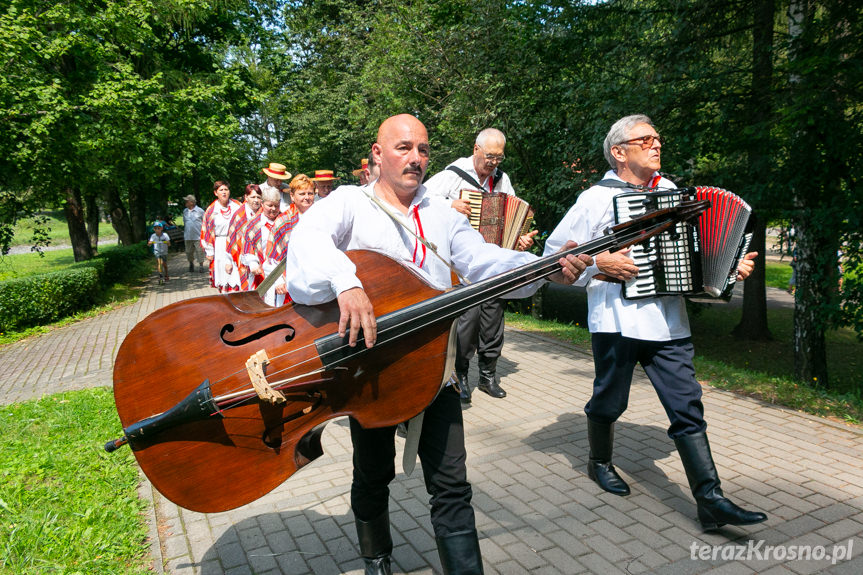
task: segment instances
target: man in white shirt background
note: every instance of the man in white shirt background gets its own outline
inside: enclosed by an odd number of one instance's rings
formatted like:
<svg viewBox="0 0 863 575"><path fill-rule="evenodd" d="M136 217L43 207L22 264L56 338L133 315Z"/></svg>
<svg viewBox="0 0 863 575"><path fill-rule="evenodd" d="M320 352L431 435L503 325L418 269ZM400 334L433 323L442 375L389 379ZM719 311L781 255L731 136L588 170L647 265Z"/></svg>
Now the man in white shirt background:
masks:
<svg viewBox="0 0 863 575"><path fill-rule="evenodd" d="M622 298L622 283L638 275L638 268L624 249L620 252L599 254L577 283L587 283L588 305L588 324L592 339L595 373L592 396L585 407L590 448L588 474L603 490L617 495L626 496L631 490L612 465L614 424L626 409L634 366L641 363L671 421L667 433L677 447L697 506L698 518L706 531L725 525L750 525L766 520L766 514L742 509L724 497L707 438L701 387L695 376L692 345L684 298L680 296L651 297L633 300ZM621 182L619 187L604 185L603 181L580 194L576 202L546 241L545 254L553 253L567 240L583 243L601 235L606 228L614 224L613 197L625 191L625 185L641 186L635 189L674 189L674 183L660 176L662 140L647 115L632 115L618 120L611 128L604 142L604 154L612 169L605 174L604 181ZM753 270L756 253L748 253L738 267L738 279L745 279Z"/></svg>
<svg viewBox="0 0 863 575"><path fill-rule="evenodd" d="M459 320L456 365L456 370L462 402L468 403L471 399L471 389L468 377L468 371L471 358L476 352L478 359L479 380L477 388L495 398L502 398L507 395L500 385L496 369L504 341L504 303L500 298L483 303L465 312ZM459 198L460 190L467 189L516 195L510 179L499 167L505 158L506 137L501 131L493 128L486 128L477 135L472 155L458 159L427 181L425 185L430 194L450 201L452 208L469 217L471 210L469 202ZM517 250L528 250L533 244L534 231L519 237Z"/></svg>

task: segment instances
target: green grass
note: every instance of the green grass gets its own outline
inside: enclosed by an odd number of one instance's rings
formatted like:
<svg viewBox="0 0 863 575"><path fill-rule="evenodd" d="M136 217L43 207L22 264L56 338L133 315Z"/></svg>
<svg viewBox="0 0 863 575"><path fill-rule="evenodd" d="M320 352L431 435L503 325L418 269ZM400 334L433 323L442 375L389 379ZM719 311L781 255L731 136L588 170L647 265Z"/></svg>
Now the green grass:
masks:
<svg viewBox="0 0 863 575"><path fill-rule="evenodd" d="M33 252L29 253L3 256L0 260L0 281L20 277L24 277L37 274L56 271L69 267L75 263L72 249L45 251L42 255Z"/></svg>
<svg viewBox="0 0 863 575"><path fill-rule="evenodd" d="M793 339L793 309L767 309L768 325L773 337L772 341L743 341L730 335L740 319L740 310L728 308L719 303L696 314L690 314L690 321L696 353L708 359L728 364L735 368L764 373L769 377L792 378L794 366ZM853 331L847 328L828 332L826 338L828 369L831 388L841 394L853 393L857 389L863 388L863 343L858 342Z"/></svg>
<svg viewBox="0 0 863 575"><path fill-rule="evenodd" d="M0 573L22 575L51 573L134 574L148 572L147 522L143 514L147 505L136 495L139 476L132 452L127 448L109 455L102 448L106 440L116 436L121 427L115 411L111 390L104 388L59 394L0 408Z"/></svg>
<svg viewBox="0 0 863 575"><path fill-rule="evenodd" d="M788 261L784 262L767 261L765 267L765 286L778 288L784 290L788 288L788 283L791 277L792 269Z"/></svg>
<svg viewBox="0 0 863 575"><path fill-rule="evenodd" d="M32 245L34 238L34 232L37 227L47 229L47 236L50 241L50 245L70 245L68 227L64 213L60 210L57 211L43 211L33 217L25 218L15 223L14 236L11 243L12 246L27 246ZM110 223L100 222L99 229L99 241L112 239L118 237Z"/></svg>
<svg viewBox="0 0 863 575"><path fill-rule="evenodd" d="M746 342L733 337L730 333L739 320L739 311L718 304L695 315L689 315L696 353L695 364L699 380L712 386L757 398L769 403L783 406L815 415L829 417L846 423L863 424L863 376L860 371L863 354L863 343L858 342L851 330L844 329L829 333L827 338L828 360L831 388L830 392L793 380L793 350L791 346L792 310L768 310L768 321L775 340L764 342ZM526 315L506 313L506 325L522 330L541 334L571 343L590 352L590 335L586 327L546 320L538 320Z"/></svg>

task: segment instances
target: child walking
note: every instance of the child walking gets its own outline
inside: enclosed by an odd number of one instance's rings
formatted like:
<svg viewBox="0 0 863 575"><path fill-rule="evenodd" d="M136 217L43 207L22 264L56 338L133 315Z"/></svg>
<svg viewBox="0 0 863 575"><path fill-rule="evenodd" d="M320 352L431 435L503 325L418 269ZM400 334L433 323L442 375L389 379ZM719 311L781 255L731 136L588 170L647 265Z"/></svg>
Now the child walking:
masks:
<svg viewBox="0 0 863 575"><path fill-rule="evenodd" d="M164 225L159 220L153 223L154 232L150 237L148 245L152 246L153 252L157 260L157 264L159 276L159 284L161 285L163 281L167 282L169 279L168 274L167 261L168 247L170 244L170 239L168 235L163 232Z"/></svg>

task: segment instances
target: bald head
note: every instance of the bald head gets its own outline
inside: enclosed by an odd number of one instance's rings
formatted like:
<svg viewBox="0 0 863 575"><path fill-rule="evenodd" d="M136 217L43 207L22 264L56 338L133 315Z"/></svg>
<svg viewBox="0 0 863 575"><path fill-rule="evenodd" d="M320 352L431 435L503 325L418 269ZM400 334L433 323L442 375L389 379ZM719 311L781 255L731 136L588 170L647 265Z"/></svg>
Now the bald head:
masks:
<svg viewBox="0 0 863 575"><path fill-rule="evenodd" d="M378 143L390 142L394 139L398 139L406 134L416 132L418 135L423 134L427 143L427 132L425 126L415 117L409 114L400 114L386 119L379 127L377 138Z"/></svg>
<svg viewBox="0 0 863 575"><path fill-rule="evenodd" d="M424 125L416 118L408 114L401 114L387 119L380 125L377 140L372 147L373 162L380 166L379 184L382 192L387 189L404 201L413 197L421 184L427 167L429 156L428 134Z"/></svg>

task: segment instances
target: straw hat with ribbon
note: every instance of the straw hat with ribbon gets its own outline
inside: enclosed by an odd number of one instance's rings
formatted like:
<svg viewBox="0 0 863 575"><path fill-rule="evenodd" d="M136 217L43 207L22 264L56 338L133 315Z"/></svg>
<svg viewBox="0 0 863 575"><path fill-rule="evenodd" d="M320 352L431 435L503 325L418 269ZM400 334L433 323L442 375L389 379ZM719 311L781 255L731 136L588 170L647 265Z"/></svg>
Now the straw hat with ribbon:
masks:
<svg viewBox="0 0 863 575"><path fill-rule="evenodd" d="M334 181L340 178L334 176L334 172L331 170L315 170L315 174L313 178L309 178L313 181L320 182Z"/></svg>
<svg viewBox="0 0 863 575"><path fill-rule="evenodd" d="M290 179L292 175L286 171L286 167L284 165L276 163L270 163L268 167L262 169L262 172L268 176L271 177L282 180Z"/></svg>
<svg viewBox="0 0 863 575"><path fill-rule="evenodd" d="M361 168L352 171L353 176L358 176L367 168L368 164L368 158L362 158L361 163Z"/></svg>

